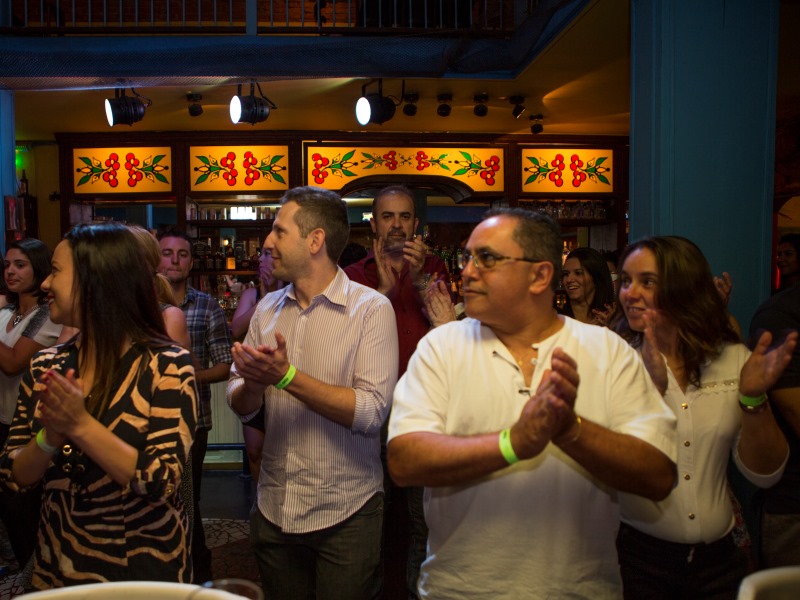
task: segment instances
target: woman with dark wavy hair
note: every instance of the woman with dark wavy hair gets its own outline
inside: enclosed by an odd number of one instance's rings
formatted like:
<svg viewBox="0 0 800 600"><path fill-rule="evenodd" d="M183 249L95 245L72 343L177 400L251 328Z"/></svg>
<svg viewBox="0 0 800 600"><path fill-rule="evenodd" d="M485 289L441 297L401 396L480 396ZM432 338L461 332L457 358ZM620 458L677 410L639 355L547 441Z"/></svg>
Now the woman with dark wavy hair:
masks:
<svg viewBox="0 0 800 600"><path fill-rule="evenodd" d="M196 389L190 353L167 338L153 283L153 271L134 235L122 224L76 225L54 251L51 274L43 283L54 322L77 328L81 333L68 343L37 353L22 380L19 400L6 447L0 457L0 481L14 491L43 482L44 491L32 583L35 588L59 587L90 582L133 580L190 581L191 573L187 541L188 521L178 489L196 426Z"/></svg>
<svg viewBox="0 0 800 600"><path fill-rule="evenodd" d="M39 287L50 273L51 250L39 239L27 238L12 242L8 247L3 265L3 279L8 303L0 309L0 449L5 444L17 404L19 385L32 357L39 351L55 344L62 331L62 326L51 322L46 296ZM6 527L9 540L20 568L24 567L34 550L40 505L40 490L35 490L28 494L0 494L0 515Z"/></svg>
<svg viewBox="0 0 800 600"><path fill-rule="evenodd" d="M731 537L735 519L725 473L730 454L741 473L756 486L768 487L780 480L788 454L787 443L773 416L765 393L785 368L798 339L796 331L770 350L771 336L766 332L751 353L741 342L731 326L709 266L700 249L687 239L672 236L647 238L627 247L620 258L619 310L613 328L641 352L650 375L678 419L678 477L676 486L665 500L656 502L623 493L620 499L622 522L617 542L625 598L735 598L741 578L748 572L748 558Z"/></svg>
<svg viewBox="0 0 800 600"><path fill-rule="evenodd" d="M600 325L605 325L614 309L614 289L607 263L604 257L597 251L591 248L582 247L572 250L568 255L562 269L562 283L567 295L567 300L562 310L563 314L585 323Z"/></svg>

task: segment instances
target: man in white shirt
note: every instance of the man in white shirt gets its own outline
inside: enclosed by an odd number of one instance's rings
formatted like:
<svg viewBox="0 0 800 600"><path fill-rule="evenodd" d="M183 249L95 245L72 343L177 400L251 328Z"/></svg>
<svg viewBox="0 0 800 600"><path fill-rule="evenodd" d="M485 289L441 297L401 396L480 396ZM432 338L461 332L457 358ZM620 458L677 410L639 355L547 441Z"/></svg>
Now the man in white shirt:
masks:
<svg viewBox="0 0 800 600"><path fill-rule="evenodd" d="M389 470L398 485L425 485L426 520L429 527L428 557L422 568L418 589L422 598L620 598L621 586L614 544L619 517L616 489L661 499L669 493L675 481L675 418L661 400L636 352L610 330L557 315L552 306L559 275L562 242L557 224L547 216L520 209L497 209L476 227L467 244L463 275L467 320L442 325L424 337L397 387L389 432Z"/></svg>
<svg viewBox="0 0 800 600"><path fill-rule="evenodd" d="M265 406L265 440L258 483L257 508L251 519L251 537L267 598L294 598L316 597L377 598L381 590L380 547L383 516L383 477L380 456L380 430L389 412L398 366L398 344L394 313L389 299L370 288L350 281L336 263L350 235L346 205L337 194L320 188L306 187L287 191L265 245L273 257L275 277L290 284L260 300L243 343L234 343L228 402L245 422Z"/></svg>

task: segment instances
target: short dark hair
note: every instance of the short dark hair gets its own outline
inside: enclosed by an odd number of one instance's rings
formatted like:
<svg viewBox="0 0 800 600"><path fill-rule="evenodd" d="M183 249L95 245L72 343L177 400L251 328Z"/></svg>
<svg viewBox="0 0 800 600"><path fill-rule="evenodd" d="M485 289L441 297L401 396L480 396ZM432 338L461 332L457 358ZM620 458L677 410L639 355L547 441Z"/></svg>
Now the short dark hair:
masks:
<svg viewBox="0 0 800 600"><path fill-rule="evenodd" d="M170 227L158 231L156 237L159 242L164 238L174 237L182 239L188 242L191 248L192 241L185 231L179 229L174 227Z"/></svg>
<svg viewBox="0 0 800 600"><path fill-rule="evenodd" d="M41 290L41 283L51 274L51 266L52 252L48 246L40 240L35 238L25 238L20 240L15 241L8 246L6 252L6 259L9 250L16 249L23 253L31 263L33 274L33 282L31 288L25 292L32 292L39 304L44 303L47 294ZM19 306L19 294L11 291L7 289L6 294L9 303L18 308Z"/></svg>
<svg viewBox="0 0 800 600"><path fill-rule="evenodd" d="M299 209L295 214L294 219L300 231L301 236L306 237L315 229L320 229L324 230L327 255L335 265L349 239L350 228L346 204L338 194L332 191L312 186L303 186L288 190L281 199L282 205L292 202L296 203Z"/></svg>
<svg viewBox="0 0 800 600"><path fill-rule="evenodd" d="M525 258L549 262L553 265L554 272L551 286L554 291L558 289L561 278L561 255L563 243L558 223L548 215L539 212L517 207L518 208L495 208L487 211L483 220L497 216L505 216L515 219L517 223L512 234L512 238L521 248Z"/></svg>
<svg viewBox="0 0 800 600"><path fill-rule="evenodd" d="M378 191L373 200L372 207L373 217L377 211L379 201L386 196L395 195L405 196L409 198L411 202L414 217L416 218L416 207L413 194L409 188L404 185L398 184L387 186Z"/></svg>

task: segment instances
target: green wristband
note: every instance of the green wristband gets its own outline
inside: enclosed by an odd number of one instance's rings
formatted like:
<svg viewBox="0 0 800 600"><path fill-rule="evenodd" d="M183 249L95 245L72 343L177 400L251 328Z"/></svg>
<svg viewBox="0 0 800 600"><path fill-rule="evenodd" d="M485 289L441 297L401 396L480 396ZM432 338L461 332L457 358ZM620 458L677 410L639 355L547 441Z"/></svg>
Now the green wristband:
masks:
<svg viewBox="0 0 800 600"><path fill-rule="evenodd" d="M763 394L757 397L746 396L746 395L739 393L739 399L740 403L744 406L754 408L761 406L767 399L767 395Z"/></svg>
<svg viewBox="0 0 800 600"><path fill-rule="evenodd" d="M57 452L58 448L54 446L49 445L46 440L45 428L41 428L38 432L36 436L36 443L39 448L44 452L48 454L53 454Z"/></svg>
<svg viewBox="0 0 800 600"><path fill-rule="evenodd" d="M292 381L295 376L297 371L294 365L290 364L289 368L287 372L283 377L275 386L278 389L283 389L287 387Z"/></svg>
<svg viewBox="0 0 800 600"><path fill-rule="evenodd" d="M499 448L505 460L511 465L516 463L520 460L515 453L511 443L510 434L510 429L506 429L501 432L499 438Z"/></svg>

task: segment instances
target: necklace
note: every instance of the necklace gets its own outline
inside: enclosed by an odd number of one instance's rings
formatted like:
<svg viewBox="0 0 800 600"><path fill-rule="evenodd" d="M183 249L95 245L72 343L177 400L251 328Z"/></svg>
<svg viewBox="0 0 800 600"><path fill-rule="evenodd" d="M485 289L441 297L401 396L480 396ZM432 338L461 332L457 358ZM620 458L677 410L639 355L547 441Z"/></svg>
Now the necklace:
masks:
<svg viewBox="0 0 800 600"><path fill-rule="evenodd" d="M12 321L12 326L15 327L28 315L39 307L39 304L34 304L31 308L24 313L20 313L18 309L17 312Z"/></svg>
<svg viewBox="0 0 800 600"><path fill-rule="evenodd" d="M529 363L535 368L538 364L538 346L532 345L530 346L536 355L529 360ZM521 367L523 366L524 360L523 358L516 359L517 364Z"/></svg>

